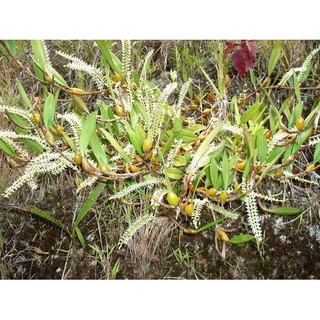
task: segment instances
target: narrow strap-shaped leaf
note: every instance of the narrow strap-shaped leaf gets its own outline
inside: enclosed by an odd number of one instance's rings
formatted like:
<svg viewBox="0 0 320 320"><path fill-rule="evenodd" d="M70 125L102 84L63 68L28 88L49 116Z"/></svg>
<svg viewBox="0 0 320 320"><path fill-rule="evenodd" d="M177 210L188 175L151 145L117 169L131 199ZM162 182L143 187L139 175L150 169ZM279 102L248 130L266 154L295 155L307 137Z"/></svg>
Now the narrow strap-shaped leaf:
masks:
<svg viewBox="0 0 320 320"><path fill-rule="evenodd" d="M84 248L85 246L85 240L83 235L81 231L77 226L75 229L75 231L76 233L79 241L82 247Z"/></svg>
<svg viewBox="0 0 320 320"><path fill-rule="evenodd" d="M5 141L0 139L0 149L2 149L5 153L11 157L15 157L15 151L11 145Z"/></svg>
<svg viewBox="0 0 320 320"><path fill-rule="evenodd" d="M21 141L29 148L36 153L39 154L43 153L44 150L42 146L36 141L30 139L22 138Z"/></svg>
<svg viewBox="0 0 320 320"><path fill-rule="evenodd" d="M7 115L11 121L15 123L18 127L22 128L28 128L30 125L28 121L23 117L19 115L12 113L7 112ZM31 132L28 129L27 130L27 132Z"/></svg>
<svg viewBox="0 0 320 320"><path fill-rule="evenodd" d="M32 107L32 105L31 101L28 96L21 82L17 79L16 78L16 82L18 87L19 93L23 101L23 105L29 109L33 108Z"/></svg>
<svg viewBox="0 0 320 320"><path fill-rule="evenodd" d="M72 98L73 100L76 105L77 106L82 110L89 114L90 113L88 108L86 104L81 97L78 96L74 94L73 93Z"/></svg>
<svg viewBox="0 0 320 320"><path fill-rule="evenodd" d="M277 40L273 49L270 56L268 67L268 76L270 76L274 69L280 57L281 53L281 44L279 40Z"/></svg>
<svg viewBox="0 0 320 320"><path fill-rule="evenodd" d="M90 139L90 145L96 158L98 162L103 162L101 163L107 164L108 162L108 160L104 149L99 138L98 138L96 134L93 134Z"/></svg>
<svg viewBox="0 0 320 320"><path fill-rule="evenodd" d="M302 213L303 211L302 209L293 207L274 207L269 209L266 211L273 214L284 215L294 215Z"/></svg>
<svg viewBox="0 0 320 320"><path fill-rule="evenodd" d="M80 153L83 157L85 154L85 152L87 148L91 137L94 133L96 124L96 112L95 112L91 114L90 114L86 120L84 121L81 132L79 142Z"/></svg>
<svg viewBox="0 0 320 320"><path fill-rule="evenodd" d="M43 111L43 120L46 128L49 129L53 122L53 118L55 114L56 106L56 101L53 95L49 93L45 101L45 103Z"/></svg>
<svg viewBox="0 0 320 320"><path fill-rule="evenodd" d="M142 147L144 140L141 136L138 131L134 131L130 125L127 121L122 122L124 123L127 133L130 143L134 146L135 150L141 155L143 154L143 150Z"/></svg>
<svg viewBox="0 0 320 320"><path fill-rule="evenodd" d="M244 126L243 131L245 144L246 144L249 150L250 156L250 161L254 155L254 146L252 137L249 132L247 128L245 127Z"/></svg>
<svg viewBox="0 0 320 320"><path fill-rule="evenodd" d="M262 112L263 112L266 107L266 105L262 102L257 102L249 107L244 113L241 118L240 123L243 124L249 121L250 120L255 119L257 122L257 116Z"/></svg>
<svg viewBox="0 0 320 320"><path fill-rule="evenodd" d="M210 222L206 224L198 229L196 230L199 232L204 231L218 224L224 220L225 220L225 217L222 217L218 219Z"/></svg>
<svg viewBox="0 0 320 320"><path fill-rule="evenodd" d="M29 205L25 205L23 206L19 206L19 209L21 209L24 211L26 211L38 216L56 225L64 230L68 233L70 234L70 233L67 227L59 220L54 217L53 216L52 214L46 211L40 209L34 206Z"/></svg>
<svg viewBox="0 0 320 320"><path fill-rule="evenodd" d="M112 69L120 74L122 73L121 67L121 63L117 56L113 53L110 49L112 42L113 41L109 41L105 42L101 40L96 40L96 42L108 64L109 64Z"/></svg>
<svg viewBox="0 0 320 320"><path fill-rule="evenodd" d="M182 123L180 119L181 118L175 117L173 121L174 130L174 134L175 138L181 140L183 136L182 131L183 133Z"/></svg>
<svg viewBox="0 0 320 320"><path fill-rule="evenodd" d="M73 231L73 235L76 230L77 227L80 223L85 217L89 211L95 203L106 185L105 183L100 183L97 188L96 188L91 192L86 200L83 204L74 222Z"/></svg>
<svg viewBox="0 0 320 320"><path fill-rule="evenodd" d="M123 159L129 164L131 164L131 162L130 158L121 147L117 142L105 129L101 128L100 127L100 131L104 134L104 136L111 144L116 150Z"/></svg>
<svg viewBox="0 0 320 320"><path fill-rule="evenodd" d="M35 59L41 69L44 70L46 66L47 65L45 52L42 41L40 40L31 40L31 43L34 56Z"/></svg>
<svg viewBox="0 0 320 320"><path fill-rule="evenodd" d="M320 161L320 144L319 142L316 146L313 156L313 160L315 164L316 163Z"/></svg>
<svg viewBox="0 0 320 320"><path fill-rule="evenodd" d="M246 234L241 234L243 235L239 235L232 237L229 241L229 242L235 244L239 244L247 242L256 238L255 237L254 235Z"/></svg>
<svg viewBox="0 0 320 320"><path fill-rule="evenodd" d="M210 144L218 133L219 133L223 126L224 122L220 122L222 123L217 124L213 130L207 135L205 139L201 144L197 150L193 158L197 160L195 161L199 161L202 157L208 150Z"/></svg>
<svg viewBox="0 0 320 320"><path fill-rule="evenodd" d="M229 163L227 153L228 152L224 151L222 159L222 174L223 180L224 190L226 190L229 184L229 175L230 171L231 171L229 167Z"/></svg>

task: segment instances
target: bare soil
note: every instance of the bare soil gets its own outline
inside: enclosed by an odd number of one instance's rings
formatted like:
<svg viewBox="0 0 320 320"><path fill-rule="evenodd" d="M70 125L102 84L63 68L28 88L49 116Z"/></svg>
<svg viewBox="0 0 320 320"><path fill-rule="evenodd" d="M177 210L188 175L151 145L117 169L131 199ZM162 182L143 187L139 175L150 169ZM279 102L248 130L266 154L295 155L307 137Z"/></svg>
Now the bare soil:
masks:
<svg viewBox="0 0 320 320"><path fill-rule="evenodd" d="M134 252L127 247L121 250L115 250L110 256L112 266L116 260L120 259L121 270L116 274L116 279L320 279L320 237L316 219L296 219L292 217L282 217L270 215L262 215L262 226L265 233L265 238L258 248L257 244L253 241L238 245L226 243L225 260L219 256L217 249L221 252L223 244L220 240L216 242L214 229L210 229L194 236L180 235L178 229L173 229L170 237L162 239L163 243L150 257L144 253ZM0 267L2 279L107 279L106 266L94 255L90 244L99 243L99 239L96 232L96 225L94 217L89 215L83 223L81 229L86 238L87 246L83 249L77 241L72 242L70 238L65 231L45 220L18 209L8 209L8 205L1 205L1 212L0 219L2 242ZM42 203L36 203L39 208L53 212L56 218L61 219L65 224L72 223L72 213L75 197L74 192L71 188L63 191L59 190L46 195ZM247 233L246 216L241 216L241 228L238 221L223 227L230 230L236 229L236 234ZM178 250L180 245L181 254L187 254L187 258L179 260L175 256L173 252ZM235 233L231 231L229 235Z"/></svg>

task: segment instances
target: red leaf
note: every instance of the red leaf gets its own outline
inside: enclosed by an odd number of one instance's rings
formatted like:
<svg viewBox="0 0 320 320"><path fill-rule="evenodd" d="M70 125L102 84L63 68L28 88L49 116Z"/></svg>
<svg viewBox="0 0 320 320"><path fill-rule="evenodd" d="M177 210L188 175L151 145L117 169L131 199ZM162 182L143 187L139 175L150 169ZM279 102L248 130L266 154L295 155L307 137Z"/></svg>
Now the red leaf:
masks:
<svg viewBox="0 0 320 320"><path fill-rule="evenodd" d="M247 71L247 61L249 57L247 51L246 51L241 48L241 49L236 50L232 53L231 57L231 61L232 61L234 67L241 76L245 75L245 74Z"/></svg>
<svg viewBox="0 0 320 320"><path fill-rule="evenodd" d="M235 47L239 46L239 44L237 43L231 43L231 41L228 41L232 44L230 44L225 48L223 56L223 59L225 59L229 52L233 50Z"/></svg>
<svg viewBox="0 0 320 320"><path fill-rule="evenodd" d="M246 63L246 72L247 72L254 67L254 58L253 56L249 56L247 60L245 61Z"/></svg>
<svg viewBox="0 0 320 320"><path fill-rule="evenodd" d="M258 47L256 43L252 40L246 40L244 45L243 46L243 47L247 47L246 48L252 57L253 57L253 59L256 54L258 50Z"/></svg>
<svg viewBox="0 0 320 320"><path fill-rule="evenodd" d="M249 71L254 65L254 58L258 50L258 47L256 43L252 40L241 40L240 43L230 42L232 41L228 42L230 43L226 48L224 52L224 59L228 53L237 47L240 47L232 53L231 58L234 67L241 76L245 75L245 73Z"/></svg>

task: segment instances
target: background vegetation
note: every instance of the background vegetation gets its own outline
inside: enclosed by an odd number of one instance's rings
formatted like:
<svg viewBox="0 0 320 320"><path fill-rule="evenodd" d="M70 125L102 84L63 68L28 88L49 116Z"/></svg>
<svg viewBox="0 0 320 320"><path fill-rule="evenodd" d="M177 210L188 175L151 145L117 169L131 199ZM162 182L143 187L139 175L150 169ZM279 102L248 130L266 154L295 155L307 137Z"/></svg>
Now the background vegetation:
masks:
<svg viewBox="0 0 320 320"><path fill-rule="evenodd" d="M86 41L1 41L0 79L1 131L1 202L0 230L1 278L201 278L206 279L229 278L317 278L317 253L313 249L319 245L318 206L316 199L318 192L318 168L320 157L318 130L319 110L318 89L319 43L315 41Z"/></svg>

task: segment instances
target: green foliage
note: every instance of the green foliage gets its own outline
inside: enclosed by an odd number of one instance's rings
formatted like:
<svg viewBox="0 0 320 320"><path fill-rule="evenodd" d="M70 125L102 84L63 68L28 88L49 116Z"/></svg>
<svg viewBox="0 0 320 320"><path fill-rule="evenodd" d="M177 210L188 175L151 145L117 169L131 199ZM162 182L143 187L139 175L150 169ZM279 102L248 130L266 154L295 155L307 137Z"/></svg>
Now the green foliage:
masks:
<svg viewBox="0 0 320 320"><path fill-rule="evenodd" d="M36 188L36 174L60 174L68 169L83 173L86 177L78 186L78 192L84 188L99 183L98 187L92 192L76 217L72 230L72 237L77 236L83 247L85 241L79 225L96 201L107 183L110 188L110 199L121 200L151 188L151 198L141 204L147 212L129 227L118 245L124 245L141 226L154 220L147 210L152 210L156 214L167 213L178 224L193 223L197 226L204 209L223 216L197 229L196 233L204 231L227 219L236 219L239 215L230 211L228 205L243 202L253 235L240 235L231 239L230 243L242 243L255 238L262 239L258 216L265 208L260 201L278 201L267 195L256 201L260 186L264 183L281 183L301 179L304 173L296 158L308 145L312 154L310 161L319 162L320 154L318 139L317 117L320 105L317 99L308 115L304 113L302 82L307 78L317 50L312 51L299 70L294 69L285 75L277 86L259 89L244 100L241 93L228 97L227 65L223 59L223 42L217 42L215 48L215 73L212 77L201 60L193 59L186 48L182 51L176 46L176 64L182 68L183 85L177 78L177 73L171 72L172 81L161 88L148 81L147 76L151 64L152 52L147 54L140 68L132 66L131 41L122 41L122 59L113 52L112 41L96 41L101 54L98 68L73 55L58 52L59 56L69 61L66 67L91 78L98 87L98 91L91 91L88 87L74 88L52 67L45 41L32 40L32 47L33 77L41 86L41 94L36 104L32 95L18 79L17 85L23 107L0 105L0 113L11 122L11 128L0 127L0 149L11 159L25 158L27 163L24 167L20 178L5 190L3 195L9 197L26 183L32 190ZM283 49L280 41L276 41L270 55L265 74L271 76L279 62ZM187 73L191 65L196 63L208 88L204 89L192 81ZM302 213L300 209L283 206L264 210L271 213L286 215ZM273 90L279 90L283 87L292 91L283 103L274 100ZM170 205L164 197L169 191L176 193L179 199L177 206ZM189 218L182 205L195 204L196 213ZM297 128L295 124L297 119L305 115L305 127ZM49 214L36 211L38 215L56 224L56 220L49 220ZM252 84L258 83L258 76L251 72ZM215 187L217 191L213 196L206 192ZM8 49L14 55L13 44L8 42ZM41 116L39 121L34 119L35 110ZM292 88L285 86L290 81Z"/></svg>
<svg viewBox="0 0 320 320"><path fill-rule="evenodd" d="M235 236L230 239L229 242L235 244L239 244L247 242L256 238L252 235L247 234L243 234L241 235Z"/></svg>
<svg viewBox="0 0 320 320"><path fill-rule="evenodd" d="M53 120L55 113L56 106L56 102L53 95L51 94L49 94L45 101L45 103L43 111L43 120L46 128L49 129L52 124L53 124Z"/></svg>
<svg viewBox="0 0 320 320"><path fill-rule="evenodd" d="M46 211L40 209L34 206L27 205L20 208L23 210L39 217L46 220L47 221L54 224L64 230L68 233L70 234L69 230L68 229L61 221L57 219L50 213Z"/></svg>
<svg viewBox="0 0 320 320"><path fill-rule="evenodd" d="M269 211L267 212L279 215L294 215L299 214L303 212L304 211L299 208L289 207L274 207L267 210Z"/></svg>
<svg viewBox="0 0 320 320"><path fill-rule="evenodd" d="M95 131L96 119L96 112L93 112L86 118L82 126L82 128L79 143L80 153L83 157L84 156L87 150L88 145L91 138Z"/></svg>
<svg viewBox="0 0 320 320"><path fill-rule="evenodd" d="M85 202L84 202L77 215L74 222L73 227L72 233L72 237L74 237L75 232L76 232L81 243L84 244L84 241L82 236L81 238L81 233L78 227L82 220L85 218L89 211L96 202L101 193L105 187L105 183L100 183L97 188L92 191L89 195ZM79 237L80 234L80 239Z"/></svg>
<svg viewBox="0 0 320 320"><path fill-rule="evenodd" d="M222 222L225 218L223 217L221 218L220 218L216 220L212 221L197 229L198 232L201 232L213 227Z"/></svg>
<svg viewBox="0 0 320 320"><path fill-rule="evenodd" d="M273 49L271 53L269 62L268 67L268 76L270 76L271 75L273 71L276 66L281 54L281 42L278 40L277 40Z"/></svg>

